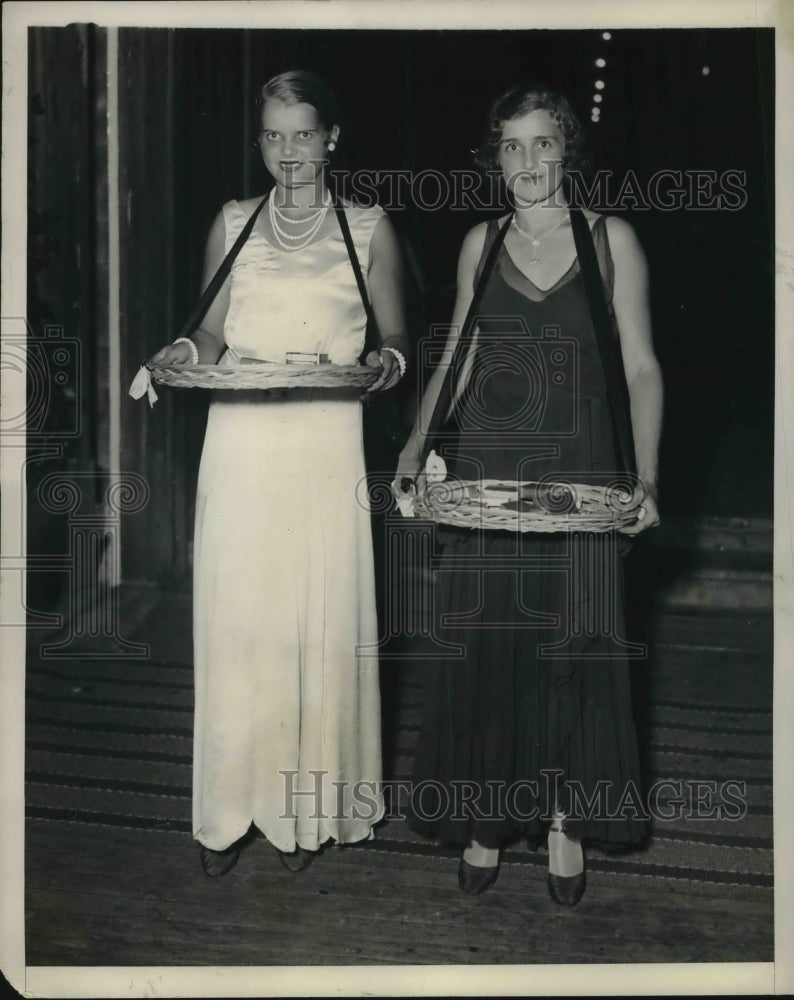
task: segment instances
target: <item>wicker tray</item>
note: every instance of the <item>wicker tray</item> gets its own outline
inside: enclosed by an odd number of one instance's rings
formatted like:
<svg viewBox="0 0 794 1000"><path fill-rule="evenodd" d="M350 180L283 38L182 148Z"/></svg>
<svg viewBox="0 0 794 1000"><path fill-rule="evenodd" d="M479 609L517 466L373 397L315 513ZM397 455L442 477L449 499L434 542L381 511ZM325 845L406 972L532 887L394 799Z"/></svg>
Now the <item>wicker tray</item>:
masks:
<svg viewBox="0 0 794 1000"><path fill-rule="evenodd" d="M176 364L164 366L147 365L152 380L159 384L172 386L227 390L245 389L320 388L367 388L375 382L381 373L381 368L360 365L342 366L331 364L298 363L280 364L265 362L257 362L231 366Z"/></svg>
<svg viewBox="0 0 794 1000"><path fill-rule="evenodd" d="M576 484L523 482L490 480L474 481L451 480L429 484L422 494L405 494L395 490L398 500L402 501L410 497L413 516L457 527L480 529L551 533L576 531L607 532L636 523L645 492L618 485L608 488Z"/></svg>

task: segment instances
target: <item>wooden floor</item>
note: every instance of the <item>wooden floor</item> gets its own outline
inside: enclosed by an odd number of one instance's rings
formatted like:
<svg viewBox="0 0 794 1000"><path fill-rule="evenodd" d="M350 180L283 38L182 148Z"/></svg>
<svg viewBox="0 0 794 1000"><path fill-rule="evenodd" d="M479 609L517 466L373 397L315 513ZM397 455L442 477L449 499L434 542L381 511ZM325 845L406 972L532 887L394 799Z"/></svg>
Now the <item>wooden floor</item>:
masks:
<svg viewBox="0 0 794 1000"><path fill-rule="evenodd" d="M394 850L387 842L326 849L306 872L294 875L282 869L272 849L261 837L254 837L229 876L209 880L201 870L196 846L188 833L96 825L40 817L28 819L26 833L26 965L38 966L515 966L540 964L770 962L774 959L772 887L757 884L739 885L626 872L589 871L586 896L575 910L565 910L549 900L542 857L512 850L494 887L481 897L465 897L457 887L457 859L451 851ZM753 647L753 628L768 642L768 620L733 614L719 617L674 615L665 623L666 634L681 637L681 664L687 665L687 642L711 648ZM178 660L189 654L189 632L172 609L190 599L185 594L173 596L171 606L135 594L123 614L131 637L142 620L161 622L152 649L153 660ZM768 697L769 677L760 680L757 660L734 670L738 698ZM686 669L686 683L675 687L682 700L703 695L704 676Z"/></svg>
<svg viewBox="0 0 794 1000"><path fill-rule="evenodd" d="M200 869L196 847L188 835L85 827L67 823L30 821L27 834L28 965L267 965L629 963L772 961L772 891L695 883L684 890L679 880L591 873L583 901L572 911L557 906L547 895L545 870L537 865L505 864L495 886L480 897L466 897L457 889L456 859L385 853L364 846L326 849L307 871L295 875L282 869L271 847L259 837L245 849L236 868L222 879L208 879Z"/></svg>

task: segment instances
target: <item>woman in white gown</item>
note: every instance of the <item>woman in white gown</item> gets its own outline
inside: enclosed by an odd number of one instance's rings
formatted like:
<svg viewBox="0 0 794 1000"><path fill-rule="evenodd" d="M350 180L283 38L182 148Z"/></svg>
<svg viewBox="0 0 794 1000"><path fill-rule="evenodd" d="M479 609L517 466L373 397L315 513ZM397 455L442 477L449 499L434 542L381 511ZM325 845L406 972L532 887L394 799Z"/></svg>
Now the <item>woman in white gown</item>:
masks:
<svg viewBox="0 0 794 1000"><path fill-rule="evenodd" d="M278 850L283 864L292 871L304 869L324 842L349 843L369 838L382 815L380 717L374 572L362 442L362 408L359 394L300 390L287 393L229 391L213 394L198 481L194 554L194 643L195 689L193 828L206 874L223 875L237 860L240 840L254 824ZM364 348L366 312L326 184L324 166L340 135L333 95L319 77L300 71L275 76L261 91L261 152L275 185L231 271L190 342L175 342L154 355L154 363L237 363L248 358L284 363L286 352L318 352L337 365L355 364ZM376 322L381 349L368 355L367 364L383 366L374 391L391 388L404 372L406 354L400 255L395 233L381 208L344 207ZM226 203L213 224L206 246L205 287L261 199Z"/></svg>

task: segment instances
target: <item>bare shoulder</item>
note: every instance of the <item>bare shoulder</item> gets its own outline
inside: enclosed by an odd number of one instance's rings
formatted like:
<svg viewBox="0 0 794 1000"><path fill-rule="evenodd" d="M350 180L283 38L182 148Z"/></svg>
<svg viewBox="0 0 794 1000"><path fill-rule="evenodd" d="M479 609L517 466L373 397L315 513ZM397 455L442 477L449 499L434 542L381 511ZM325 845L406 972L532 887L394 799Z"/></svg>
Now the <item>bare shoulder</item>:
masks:
<svg viewBox="0 0 794 1000"><path fill-rule="evenodd" d="M592 229L599 220L603 219L611 243L613 236L618 240L628 238L633 234L633 230L629 223L620 217L612 215L608 215L588 209L584 208L581 211L588 224Z"/></svg>
<svg viewBox="0 0 794 1000"><path fill-rule="evenodd" d="M639 243L634 229L628 221L618 216L610 215L605 217L605 225L612 250L639 251Z"/></svg>
<svg viewBox="0 0 794 1000"><path fill-rule="evenodd" d="M373 214L376 219L370 243L372 255L385 254L393 254L397 249L399 241L394 227L388 215L380 206L375 206L377 213L372 209L365 209L359 208L357 212Z"/></svg>
<svg viewBox="0 0 794 1000"><path fill-rule="evenodd" d="M261 201L261 198L253 198L240 201L232 200L224 204L218 211L213 220L210 232L211 235L217 235L225 232L227 210L237 207L245 216L249 216Z"/></svg>
<svg viewBox="0 0 794 1000"><path fill-rule="evenodd" d="M393 232L393 227L385 210L376 202L368 204L355 201L348 198L341 197L336 200L337 208L341 208L344 212L346 217L351 225L360 225L365 226L375 224L372 231L373 239L389 239Z"/></svg>
<svg viewBox="0 0 794 1000"><path fill-rule="evenodd" d="M256 197L240 200L233 199L223 205L214 218L210 232L210 237L218 238L225 236L226 226L227 211L233 215L239 212L246 219L250 217L257 208L261 205L263 197L261 195Z"/></svg>
<svg viewBox="0 0 794 1000"><path fill-rule="evenodd" d="M648 271L648 263L645 253L632 225L623 218L607 215L606 224L610 251L615 269L615 288L626 288L628 283L638 295L647 287Z"/></svg>
<svg viewBox="0 0 794 1000"><path fill-rule="evenodd" d="M487 232L488 223L479 223L470 229L464 237L459 254L457 268L457 280L459 288L470 288L477 266L482 254Z"/></svg>
<svg viewBox="0 0 794 1000"><path fill-rule="evenodd" d="M208 253L217 252L218 248L224 244L226 233L226 226L225 213L222 207L214 217L209 230L207 242L207 249Z"/></svg>
<svg viewBox="0 0 794 1000"><path fill-rule="evenodd" d="M485 242L488 226L488 222L481 222L470 229L466 234L462 243L460 255L461 259L467 259L472 257L477 261L482 253Z"/></svg>
<svg viewBox="0 0 794 1000"><path fill-rule="evenodd" d="M242 200L237 200L236 204L240 207L244 214L248 215L256 209L262 200L262 196Z"/></svg>
<svg viewBox="0 0 794 1000"><path fill-rule="evenodd" d="M372 231L372 240L389 240L393 234L393 227L385 211L380 204L375 201L369 202L364 202L344 197L336 197L336 207L343 210L346 217L351 225L359 225L365 227L374 225Z"/></svg>

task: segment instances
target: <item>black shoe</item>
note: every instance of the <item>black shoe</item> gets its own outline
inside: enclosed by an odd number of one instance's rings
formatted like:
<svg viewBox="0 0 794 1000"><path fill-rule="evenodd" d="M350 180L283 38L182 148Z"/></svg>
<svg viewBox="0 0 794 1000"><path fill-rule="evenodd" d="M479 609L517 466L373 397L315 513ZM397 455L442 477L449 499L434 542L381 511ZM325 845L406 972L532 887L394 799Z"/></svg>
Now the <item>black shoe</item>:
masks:
<svg viewBox="0 0 794 1000"><path fill-rule="evenodd" d="M317 852L311 851L298 847L294 852L288 853L283 852L277 849L279 859L284 868L291 872L296 873L305 870L312 862Z"/></svg>
<svg viewBox="0 0 794 1000"><path fill-rule="evenodd" d="M581 860L582 870L573 876L565 876L554 874L549 870L547 883L550 896L559 905L570 907L577 905L583 896L585 889L585 882L584 855L579 841L575 841ZM562 822L564 817L555 817L556 826L552 826L549 831L549 869L552 868L552 862L555 855L559 861L559 847L560 841L555 840L556 847L552 847L552 834L557 835L571 842L565 833Z"/></svg>
<svg viewBox="0 0 794 1000"><path fill-rule="evenodd" d="M479 867L471 865L464 860L461 860L458 871L459 886L464 893L470 895L481 894L494 884L498 876L499 866L489 867Z"/></svg>
<svg viewBox="0 0 794 1000"><path fill-rule="evenodd" d="M586 881L584 871L576 875L567 877L548 873L548 890L552 899L561 906L572 907L578 904L584 894Z"/></svg>
<svg viewBox="0 0 794 1000"><path fill-rule="evenodd" d="M220 877L229 872L237 862L239 855L239 848L235 844L222 851L216 851L200 845L200 858L202 867L206 875L210 877Z"/></svg>

